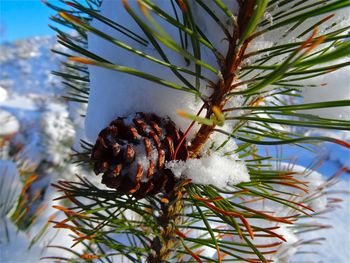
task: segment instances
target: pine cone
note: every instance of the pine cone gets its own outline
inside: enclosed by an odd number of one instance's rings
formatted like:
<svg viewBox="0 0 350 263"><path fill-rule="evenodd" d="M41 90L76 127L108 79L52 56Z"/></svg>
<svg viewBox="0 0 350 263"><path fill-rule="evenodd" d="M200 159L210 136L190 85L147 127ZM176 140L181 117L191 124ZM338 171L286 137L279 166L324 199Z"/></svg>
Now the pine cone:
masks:
<svg viewBox="0 0 350 263"><path fill-rule="evenodd" d="M123 194L132 194L138 198L154 195L160 192L170 192L178 181L174 176L170 170L165 168L165 161L175 160L174 152L178 145L183 135L181 131L176 129L175 124L168 118L161 118L154 114L146 114L141 112L127 118L120 117L110 123L110 125L101 131L92 150L91 159L94 164L94 171L97 175L103 173L102 181L107 187L116 189ZM181 145L177 154L177 160L188 160L188 155L187 144L185 140Z"/></svg>

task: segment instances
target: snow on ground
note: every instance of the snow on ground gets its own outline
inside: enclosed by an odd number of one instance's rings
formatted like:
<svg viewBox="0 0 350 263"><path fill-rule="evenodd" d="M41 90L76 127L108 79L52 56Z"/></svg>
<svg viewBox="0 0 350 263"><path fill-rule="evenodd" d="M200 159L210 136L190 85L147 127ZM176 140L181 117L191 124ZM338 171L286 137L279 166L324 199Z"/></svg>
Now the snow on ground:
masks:
<svg viewBox="0 0 350 263"><path fill-rule="evenodd" d="M317 258L316 262L325 263L333 262L340 263L348 263L350 256L350 229L349 225L350 211L350 202L349 193L345 193L337 196L343 199L345 201L339 205L342 207L324 216L326 218L319 220L322 224L331 225L332 229L323 229L316 232L309 232L300 236L305 239L310 239L322 237L326 238L326 240L322 242L322 246L309 246L308 249L302 249L318 253L320 255L311 254L297 253L294 258L290 261L291 263L308 262L314 262ZM348 178L342 180L332 188L332 191L349 191L350 187L350 179Z"/></svg>
<svg viewBox="0 0 350 263"><path fill-rule="evenodd" d="M44 237L30 250L28 248L33 237L35 237L46 223L48 219L56 211L51 206L55 203L51 201L55 196L54 190L49 185L51 181L60 178L64 175L70 177L74 175L76 169L66 163L74 138L74 129L69 117L68 106L61 96L66 92L60 83L59 78L52 75L50 71L59 69L59 57L50 52L51 47L62 51L62 47L57 46L55 37L37 37L0 45L0 61L1 65L0 80L0 136L9 135L14 136L11 141L16 145L23 145L21 151L15 156L1 152L1 156L18 160L22 171L34 172L39 174L39 178L32 186L36 189L45 189L46 194L41 202L48 203L44 213L29 231L19 231L9 218L2 218L0 234L1 239L0 246L0 262L11 263L34 263L39 262L41 256L72 256L63 250L51 249L47 251L46 247L49 243L57 245L66 245L72 243L69 231L58 231L51 227ZM5 200L4 196L11 187L7 186L5 190L1 188L1 201ZM1 169L5 166L0 165L1 180L10 172ZM10 239L3 239L7 232ZM11 146L7 145L3 151L7 150ZM21 184L22 180L14 178ZM45 260L41 262L53 262ZM1 164L6 161L0 161Z"/></svg>
<svg viewBox="0 0 350 263"><path fill-rule="evenodd" d="M4 160L0 160L0 220L1 222L6 215L11 209L14 205L16 201L18 195L20 194L22 186L22 182L20 180L19 174L17 170L16 166L13 162Z"/></svg>
<svg viewBox="0 0 350 263"><path fill-rule="evenodd" d="M280 262L289 262L293 263L306 262L319 262L325 263L332 262L347 263L350 255L350 225L349 219L350 211L350 186L349 171L339 175L339 181L336 185L331 187L327 192L332 193L328 196L322 196L308 204L318 212L327 206L327 202L332 198L339 198L344 200L337 209L321 216L317 219L309 218L305 222L325 224L333 227L312 232L307 232L298 236L303 240L309 240L319 238L326 238L326 240L321 242L323 245L310 245L299 248L293 256L289 260ZM292 169L302 173L305 169L309 170L308 175L304 180L308 182L311 189L316 189L321 186L327 179L335 174L345 167L350 168L350 153L349 149L330 143L326 143L320 148L316 148L317 153L316 157L308 151L299 147L290 146L281 148L269 149L269 154L274 155L278 155L282 154L283 157L290 161L290 164L282 163L276 168L280 169ZM319 130L318 135L322 134L327 136L343 139L349 138L343 132L333 131L324 132ZM317 172L311 170L317 168ZM302 252L313 252L311 254ZM267 150L262 148L262 151Z"/></svg>
<svg viewBox="0 0 350 263"><path fill-rule="evenodd" d="M36 263L38 262L49 263L53 262L52 259L40 259L43 257L64 257L69 258L73 256L70 252L62 249L52 248L47 248L47 246L64 246L68 248L74 244L71 237L72 233L71 231L64 229L57 229L50 227L48 229L40 240L33 247L29 249L32 240L42 229L47 222L47 220L57 214L57 210L51 207L54 205L58 205L58 202L49 201L57 197L57 193L54 193L54 189L50 188L47 198L49 203L43 214L35 225L31 228L29 232L18 231L17 227L7 218L7 230L9 233L9 240L5 240L0 243L0 262L5 263ZM78 245L73 248L77 253L81 253L83 249L83 245ZM54 220L60 221L66 217L62 214L59 214L54 217ZM0 236L4 236L5 229L1 227Z"/></svg>

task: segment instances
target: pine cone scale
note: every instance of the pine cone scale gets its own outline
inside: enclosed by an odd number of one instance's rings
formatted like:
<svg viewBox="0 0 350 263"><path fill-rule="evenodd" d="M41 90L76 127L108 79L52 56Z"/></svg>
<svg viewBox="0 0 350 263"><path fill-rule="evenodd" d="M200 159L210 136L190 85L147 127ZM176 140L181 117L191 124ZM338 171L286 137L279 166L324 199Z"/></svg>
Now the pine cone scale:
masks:
<svg viewBox="0 0 350 263"><path fill-rule="evenodd" d="M128 145L127 145L125 153L125 162L129 164L129 163L133 162L133 161L135 157L135 152L132 146L130 144Z"/></svg>
<svg viewBox="0 0 350 263"><path fill-rule="evenodd" d="M152 155L152 144L150 139L146 137L144 139L144 143L146 152L146 156L149 157Z"/></svg>
<svg viewBox="0 0 350 263"><path fill-rule="evenodd" d="M150 160L149 163L149 167L147 173L147 178L152 178L150 177L154 174L155 168L155 164L154 160Z"/></svg>
<svg viewBox="0 0 350 263"><path fill-rule="evenodd" d="M150 124L155 133L160 137L163 135L162 132L161 128L158 126L158 124L153 121L152 120Z"/></svg>
<svg viewBox="0 0 350 263"><path fill-rule="evenodd" d="M168 151L168 155L165 157L168 159L174 159L174 146L172 138L168 136L167 135L165 140Z"/></svg>

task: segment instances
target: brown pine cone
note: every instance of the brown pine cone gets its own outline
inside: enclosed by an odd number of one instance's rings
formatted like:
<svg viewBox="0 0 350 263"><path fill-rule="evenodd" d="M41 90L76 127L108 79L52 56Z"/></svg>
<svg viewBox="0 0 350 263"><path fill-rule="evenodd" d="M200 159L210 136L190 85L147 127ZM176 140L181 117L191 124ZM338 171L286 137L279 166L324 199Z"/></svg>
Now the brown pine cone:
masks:
<svg viewBox="0 0 350 263"><path fill-rule="evenodd" d="M92 150L91 159L94 164L94 171L97 175L103 173L102 181L107 187L117 189L120 194L132 194L138 198L154 195L160 192L171 192L177 182L177 180L169 169L165 169L165 161L174 160L175 158L174 153L183 135L181 131L176 129L175 124L168 118L161 118L154 114L146 114L141 112L127 118L120 117L110 123L110 125L101 131ZM179 149L176 159L181 160L188 160L188 155L187 144L184 140Z"/></svg>

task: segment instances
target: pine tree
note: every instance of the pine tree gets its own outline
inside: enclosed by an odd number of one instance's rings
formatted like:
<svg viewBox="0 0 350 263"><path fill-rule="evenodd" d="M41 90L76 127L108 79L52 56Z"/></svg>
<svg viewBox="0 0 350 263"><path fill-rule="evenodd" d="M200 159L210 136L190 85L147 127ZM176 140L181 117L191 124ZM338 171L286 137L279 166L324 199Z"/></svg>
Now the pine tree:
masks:
<svg viewBox="0 0 350 263"><path fill-rule="evenodd" d="M262 146L272 151L281 145L295 145L314 153L319 142L331 142L349 148L348 142L324 136L306 136L304 128L350 130L349 121L316 116L315 110L349 106L349 100L343 100L303 103L301 97L306 86L321 90L312 80L349 65L349 26L337 16L338 12L349 9L350 1L306 1L258 0L223 1L219 0L117 1L120 9L114 9L116 21L107 16L108 8L101 9L101 1L63 2L60 6L48 5L59 12L52 20L75 30L74 35L52 27L58 34L58 42L68 48L66 65L71 69L70 73L54 73L64 78L64 84L71 90L69 98L77 102L88 103L87 119L96 108L115 108L119 105L103 105L96 100L96 95L106 91L96 71L106 69L118 76L125 89L134 84L141 85L137 99L172 89L178 92L159 97L163 100L151 102L168 106L153 105L157 112L149 112L152 107L135 105L134 112L124 115L113 112L88 120L86 125L99 127L98 135L92 131L96 141L82 141L82 150L75 155L76 161L102 177L102 183L97 182L90 176L79 175L76 181L60 181L54 184L67 206L57 207L67 215L66 220L55 222L55 227L70 229L76 242L84 245L86 250L79 254L72 248L63 248L72 252L72 259L58 259L76 262L87 261L114 262L125 258L132 262L267 262L287 259L293 248L284 245L283 230L305 228L301 231L317 230L320 225L298 223L324 212L314 210L315 200L324 196L325 190L335 179L313 188L320 181L312 168L294 169L283 156L263 153ZM128 57L112 57L114 49L130 55L136 67L128 66ZM129 99L116 83L117 102ZM179 94L181 99L175 104L171 102L173 94ZM105 48L104 57L92 51ZM127 25L122 14L126 15L134 24ZM193 113L187 103L199 105ZM307 240L298 245L308 245L318 241ZM272 43L264 48L264 41ZM173 105L180 109L176 114ZM158 68L165 68L162 75Z"/></svg>

